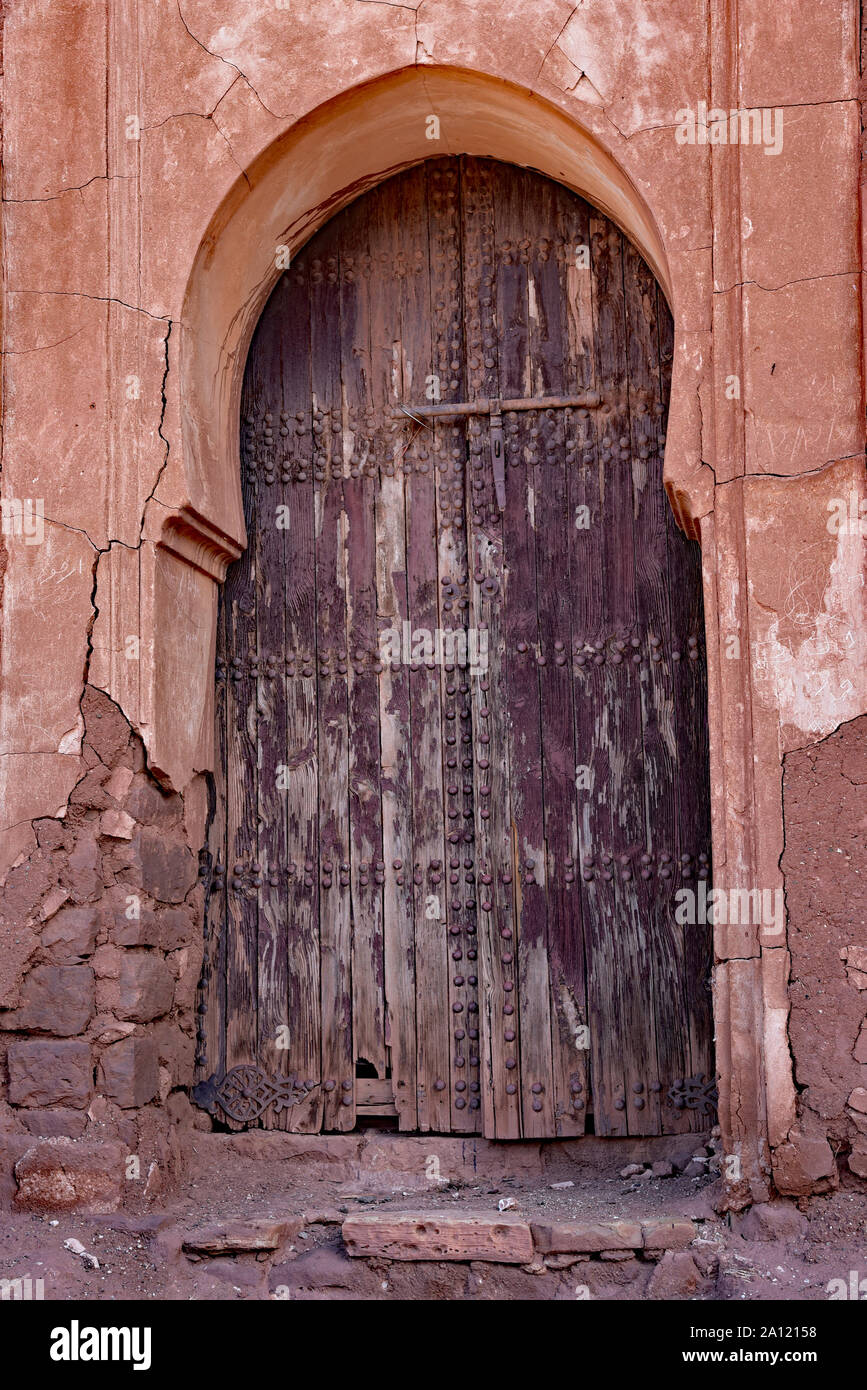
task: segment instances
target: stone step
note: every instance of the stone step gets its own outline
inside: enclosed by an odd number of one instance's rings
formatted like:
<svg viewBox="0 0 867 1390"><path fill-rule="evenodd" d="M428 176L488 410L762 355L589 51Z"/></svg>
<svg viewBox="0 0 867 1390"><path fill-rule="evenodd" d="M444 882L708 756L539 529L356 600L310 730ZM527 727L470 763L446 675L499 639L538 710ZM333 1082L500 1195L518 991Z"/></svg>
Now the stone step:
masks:
<svg viewBox="0 0 867 1390"><path fill-rule="evenodd" d="M553 1223L533 1221L531 1227L535 1249L543 1254L564 1253L598 1253L604 1251L640 1250L643 1245L641 1225L634 1221L618 1220L610 1222L599 1222L573 1221Z"/></svg>
<svg viewBox="0 0 867 1390"><path fill-rule="evenodd" d="M475 1212L443 1213L429 1212L382 1214L361 1214L348 1217L343 1224L342 1233L347 1252L353 1256L379 1257L393 1260L464 1261L485 1261L510 1264L529 1264L533 1258L533 1242L528 1222L507 1213Z"/></svg>
<svg viewBox="0 0 867 1390"><path fill-rule="evenodd" d="M533 1221L530 1225L536 1250L543 1254L566 1253L600 1253L604 1251L644 1250L655 1251L686 1249L696 1235L695 1225L689 1218L662 1217L639 1220L617 1220L609 1222L574 1221L555 1223Z"/></svg>
<svg viewBox="0 0 867 1390"><path fill-rule="evenodd" d="M551 1223L525 1220L518 1215L485 1211L369 1213L348 1216L342 1227L343 1241L350 1256L376 1257L397 1260L473 1260L528 1265L537 1257L551 1255L656 1252L686 1249L697 1234L692 1220L671 1217L603 1222L575 1221Z"/></svg>

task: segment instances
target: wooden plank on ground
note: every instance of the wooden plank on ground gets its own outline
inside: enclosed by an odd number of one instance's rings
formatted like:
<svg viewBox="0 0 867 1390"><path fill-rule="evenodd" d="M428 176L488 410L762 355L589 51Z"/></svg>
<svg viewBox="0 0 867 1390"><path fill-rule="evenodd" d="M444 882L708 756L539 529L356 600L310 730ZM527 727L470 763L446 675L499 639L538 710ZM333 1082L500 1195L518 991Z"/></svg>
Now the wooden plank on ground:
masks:
<svg viewBox="0 0 867 1390"><path fill-rule="evenodd" d="M355 1088L356 1104L363 1107L393 1105L393 1098L392 1081L388 1079L366 1078L357 1078Z"/></svg>

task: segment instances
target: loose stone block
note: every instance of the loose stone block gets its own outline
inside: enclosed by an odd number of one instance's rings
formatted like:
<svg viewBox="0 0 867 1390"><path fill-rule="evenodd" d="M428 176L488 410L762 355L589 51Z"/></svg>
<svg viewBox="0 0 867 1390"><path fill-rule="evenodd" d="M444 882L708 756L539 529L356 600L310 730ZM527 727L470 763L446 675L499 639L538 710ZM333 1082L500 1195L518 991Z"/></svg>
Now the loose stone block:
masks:
<svg viewBox="0 0 867 1390"><path fill-rule="evenodd" d="M544 1253L600 1252L604 1250L636 1250L641 1248L643 1243L641 1226L638 1222L618 1221L597 1223L575 1221L560 1223L530 1223L535 1247Z"/></svg>
<svg viewBox="0 0 867 1390"><path fill-rule="evenodd" d="M514 1264L529 1264L534 1258L533 1242L528 1223L518 1217L484 1212L442 1213L426 1212L388 1215L366 1214L347 1217L342 1226L343 1241L351 1256L369 1256L400 1260L475 1260Z"/></svg>
<svg viewBox="0 0 867 1390"><path fill-rule="evenodd" d="M654 1218L641 1222L644 1249L653 1250L681 1250L687 1248L695 1237L695 1226L691 1220L679 1218Z"/></svg>
<svg viewBox="0 0 867 1390"><path fill-rule="evenodd" d="M275 1250L283 1241L294 1239L303 1225L300 1216L277 1218L270 1216L230 1219L223 1223L215 1223L200 1227L184 1235L183 1250L201 1254L218 1254L230 1252L266 1251Z"/></svg>

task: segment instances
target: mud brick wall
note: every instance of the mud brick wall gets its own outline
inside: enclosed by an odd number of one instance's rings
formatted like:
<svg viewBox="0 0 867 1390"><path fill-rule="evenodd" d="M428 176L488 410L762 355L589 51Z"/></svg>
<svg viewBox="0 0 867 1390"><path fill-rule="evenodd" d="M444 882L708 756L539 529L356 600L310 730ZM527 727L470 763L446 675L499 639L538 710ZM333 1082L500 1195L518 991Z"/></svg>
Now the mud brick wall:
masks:
<svg viewBox="0 0 867 1390"><path fill-rule="evenodd" d="M647 0L594 0L594 4L443 0L414 5L309 1L300 25L290 10L243 1L101 4L8 4L2 9L3 325L2 499L41 507L42 542L6 535L0 638L0 1144L26 1145L47 1127L122 1145L171 1130L158 1112L181 1117L193 1050L200 896L192 871L206 822L201 770L212 767L213 648L219 584L244 545L237 406L252 329L276 274L275 247L297 251L334 210L384 176L449 149L538 169L606 209L647 257L673 309L676 341L664 483L676 517L703 545L715 866L741 891L786 888L791 931L718 931L714 1015L722 1132L742 1177L728 1183L732 1208L768 1198L772 1176L791 1191L859 1180L863 926L855 854L864 796L847 784L867 703L863 569L865 345L862 14L858 5L802 5L789 25L763 0L655 6ZM786 145L778 151L678 141L679 112L700 105L782 113ZM183 800L155 789L129 726L143 737L150 766ZM827 520L842 499L849 524L832 533ZM127 896L139 891L141 917L127 918ZM83 691L82 673L116 702ZM441 121L442 145L429 138L429 115ZM140 638L141 660L128 660L128 636Z"/></svg>
<svg viewBox="0 0 867 1390"><path fill-rule="evenodd" d="M794 1194L831 1188L839 1182L867 1179L867 717L848 721L819 744L787 754L784 765L785 848L781 863L785 875L791 972L789 995L791 1004L790 1037L794 1062L800 1141L786 1146L776 1182Z"/></svg>
<svg viewBox="0 0 867 1390"><path fill-rule="evenodd" d="M191 1120L185 1089L192 1079L196 1034L196 996L202 956L203 893L198 881L198 856L189 845L182 797L164 793L146 768L142 744L111 699L88 685L82 703L84 734L79 778L62 819L40 818L33 825L39 848L11 869L0 892L0 1136L45 1136L121 1142L109 1150L115 1162L136 1155L129 1172L152 1189L171 1168L170 1120ZM23 1140L12 1145L13 1155L27 1150Z"/></svg>

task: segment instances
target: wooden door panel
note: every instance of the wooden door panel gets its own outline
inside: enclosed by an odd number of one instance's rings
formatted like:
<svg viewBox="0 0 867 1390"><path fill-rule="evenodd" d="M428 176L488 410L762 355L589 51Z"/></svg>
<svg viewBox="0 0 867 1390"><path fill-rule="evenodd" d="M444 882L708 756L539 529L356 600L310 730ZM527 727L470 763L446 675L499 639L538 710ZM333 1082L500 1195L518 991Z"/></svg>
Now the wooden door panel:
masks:
<svg viewBox="0 0 867 1390"><path fill-rule="evenodd" d="M581 409L566 412L562 453L564 480L563 566L559 570L552 555L551 586L563 595L562 625L570 625L564 652L554 654L555 668L561 660L570 680L573 745L571 821L568 845L564 844L561 870L566 902L561 898L552 940L552 975L556 988L561 1051L568 1069L568 1095L558 1109L563 1133L581 1133L587 1122L590 1047L588 997L591 919L598 905L589 901L581 874L582 854L596 836L590 820L604 812L594 808L594 778L601 774L593 749L599 746L600 727L587 696L586 657L577 658L589 639L602 631L603 588L601 566L600 497L596 467L595 412ZM589 247L589 207L555 185L552 220L561 277L562 390L568 394L594 394L599 390L593 348L593 280L584 262L583 248Z"/></svg>
<svg viewBox="0 0 867 1390"><path fill-rule="evenodd" d="M257 692L256 668L258 651L256 599L256 547L247 550L243 563L231 567L223 592L228 666L225 687L225 735L228 774L225 780L226 857L222 867L226 884L226 947L225 951L226 1009L225 1067L227 1071L258 1057L258 891L256 886L258 855L257 816L249 812L258 805L258 759L256 714ZM241 477L246 512L253 511L257 469L264 447L260 441L252 438ZM252 372L248 388L248 411L253 419L262 410L261 384Z"/></svg>
<svg viewBox="0 0 867 1390"><path fill-rule="evenodd" d="M360 1072L385 1078L387 1066L386 1054L382 896L383 872L381 814L377 608L376 573L375 457L343 479L344 533L342 540L346 581L348 739L352 950L352 1023L354 1060ZM368 216L337 219L331 257L339 264L342 286L342 356L335 385L338 412L341 381L347 407L382 418L386 404L381 394L382 375L368 366L379 329L383 288L393 286L388 266L382 267L376 280L372 274L355 274L352 267L366 260L377 247L379 229L390 221L388 209L382 207L388 186L376 192L367 207ZM345 469L343 457L334 457L331 476L336 477Z"/></svg>
<svg viewBox="0 0 867 1390"><path fill-rule="evenodd" d="M634 854L646 844L639 673L645 663L615 663L607 658L603 670L603 697L608 711L609 777L603 793L611 802L611 837L607 848L613 880L614 915L607 927L617 961L618 1029L612 1040L623 1077L606 1120L621 1133L650 1133L647 1090L659 1074L656 1053L652 964L635 885ZM644 656L649 635L640 628L636 607L635 554L627 357L627 321L623 267L623 239L609 223L591 219L591 240L596 312L594 339L601 392L606 403L601 413L602 440L599 454L604 490L602 517L608 643L639 641L638 653ZM596 1029L605 1027L604 1015L597 1015Z"/></svg>
<svg viewBox="0 0 867 1390"><path fill-rule="evenodd" d="M352 305L347 305L344 277L338 275L334 233L300 262L299 291L306 287L309 309L306 317L301 294L296 295L303 325L310 325L310 478L299 481L312 494L316 614L316 710L318 854L320 1062L322 1125L329 1130L351 1130L355 1123L350 855L350 742L347 685L347 618L346 509L344 500L342 377L345 370L346 340L351 337ZM290 532L287 563L294 560ZM300 399L305 385L299 380L295 391Z"/></svg>
<svg viewBox="0 0 867 1390"><path fill-rule="evenodd" d="M533 476L532 528L535 542L538 619L538 650L545 662L538 665L543 783L544 877L547 912L547 971L550 991L551 1095L537 1119L544 1121L545 1132L571 1137L584 1131L584 1111L574 1108L575 1086L586 1082L586 990L583 924L576 864L578 854L576 776L577 761L574 736L574 684L571 665L572 615L570 600L570 521L568 505L572 453L567 454L567 438L573 431L572 411L540 410L535 418L538 431ZM568 288L565 258L555 242L559 191L554 183L546 183L536 191L540 221L552 234L533 238L529 251L530 327L530 362L533 394L556 397L570 394L568 323L563 311ZM538 1100L531 1092L531 1107Z"/></svg>
<svg viewBox="0 0 867 1390"><path fill-rule="evenodd" d="M479 972L476 927L480 886L475 853L472 712L474 678L455 662L443 659L431 674L439 688L443 858L431 867L428 890L439 914L439 935L446 948L448 1072L446 1089L450 1129L457 1134L481 1130L481 1060L478 986ZM467 371L463 322L466 291L462 261L461 173L458 161L435 162L424 169L427 205L421 244L407 247L413 261L425 257L425 236L430 258L429 276L424 280L426 300L407 320L411 324L420 307L430 328L427 336L417 325L409 342L416 344L411 380L406 380L404 400L426 399L423 363L428 362L435 394L443 401L467 399ZM414 469L423 469L435 492L436 588L431 611L441 633L467 634L470 622L468 597L469 570L465 516L467 454L465 429L457 420L415 434L409 451Z"/></svg>
<svg viewBox="0 0 867 1390"><path fill-rule="evenodd" d="M306 1131L316 1128L320 1118L321 1042L319 906L318 740L317 733L315 530L313 411L311 397L311 364L323 351L311 337L311 309L316 304L303 263L290 275L278 302L283 308L273 330L282 343L280 377L269 379L258 435L261 458L256 470L256 516L250 532L276 527L274 488L278 477L283 491L283 573L272 577L283 598L284 648L271 653L276 669L282 664L286 686L286 731L259 720L261 776L279 773L280 791L274 814L286 819L286 861L275 867L283 897L286 937L286 993L276 1004L259 999L259 1010L285 1010L287 1033L280 1051L280 1075L295 1075L301 1084L314 1082L313 1094L286 1111L265 1110L262 1123ZM282 328L289 314L305 351L292 351ZM250 356L258 355L268 331L263 323Z"/></svg>
<svg viewBox="0 0 867 1390"><path fill-rule="evenodd" d="M659 417L653 411L661 400L657 323L658 306L656 282L633 248L627 244L623 247L631 466L633 499L633 548L635 556L635 606L637 631L647 636L650 660L639 665L639 691L643 771L645 839L653 839L664 853L678 825L677 788L677 748L674 721L673 675L677 664L669 658L675 643L671 625L667 557L667 501L655 482L647 461L655 454ZM648 945L656 1051L655 1077L675 1078L689 1071L688 1036L680 1023L686 1015L683 996L683 929L676 924L659 889L662 881L649 875L646 868L634 873L633 882ZM632 1107L638 1097L646 1100L644 1115L653 1133L679 1131L687 1127L687 1113L663 1104L663 1093L653 1090L643 1075L644 1092L628 1097Z"/></svg>
<svg viewBox="0 0 867 1390"><path fill-rule="evenodd" d="M268 1074L285 1075L290 1028L288 1005L289 980L285 869L288 859L288 832L285 794L278 771L288 736L287 681L284 666L286 639L284 583L286 530L278 524L291 487L274 468L267 447L256 461L256 483L259 502L258 524L249 537L255 568L256 592L256 684L254 717L256 734L256 793L257 869L257 950L258 970L256 1023L258 1035L257 1055ZM252 386L275 427L274 386L280 398L282 335L271 327L270 318L282 319L286 301L285 285L267 309L249 365ZM318 1048L307 1047L291 1059L303 1070L315 1064L314 1080L318 1080ZM285 1128L294 1112L288 1110L276 1115L270 1110L263 1123Z"/></svg>
<svg viewBox="0 0 867 1390"><path fill-rule="evenodd" d="M280 280L258 326L243 387L243 490L250 545L223 588L218 636L217 755L207 866L207 1003L197 1054L211 1097L234 1066L228 1119L303 1130L351 1128L365 1116L394 1117L401 1129L523 1137L674 1132L707 1123L683 1102L685 1079L712 1070L708 932L676 925L673 893L710 875L705 672L698 550L677 531L660 482L671 356L671 318L650 271L619 230L575 195L533 173L477 158L432 160L381 184L323 227ZM487 640L481 670L465 662Z"/></svg>
<svg viewBox="0 0 867 1390"><path fill-rule="evenodd" d="M514 995L504 1008L514 1008L519 1027L522 1133L531 1136L552 1132L552 1097L550 1015L548 973L540 687L535 656L538 645L538 604L534 517L537 411L506 417L504 435L507 484L499 599L505 612L503 656L512 814L512 868L516 889L515 935L518 967ZM527 222L523 177L518 176L501 190L497 205L497 310L500 327L499 390L504 399L534 395L530 346L528 250L525 246Z"/></svg>
<svg viewBox="0 0 867 1390"><path fill-rule="evenodd" d="M521 1086L517 1002L514 989L518 974L515 916L516 890L513 845L512 784L508 736L508 692L504 660L506 637L502 599L503 519L496 502L487 433L480 420L469 423L469 464L467 480L468 552L468 588L472 627L488 634L488 670L474 682L471 701L476 849L475 862L478 881L478 940L481 1065L480 1079L484 1133L514 1139L521 1135ZM500 397L497 301L495 175L488 161L465 159L462 171L463 259L468 396L472 399Z"/></svg>

